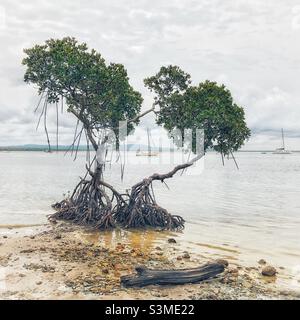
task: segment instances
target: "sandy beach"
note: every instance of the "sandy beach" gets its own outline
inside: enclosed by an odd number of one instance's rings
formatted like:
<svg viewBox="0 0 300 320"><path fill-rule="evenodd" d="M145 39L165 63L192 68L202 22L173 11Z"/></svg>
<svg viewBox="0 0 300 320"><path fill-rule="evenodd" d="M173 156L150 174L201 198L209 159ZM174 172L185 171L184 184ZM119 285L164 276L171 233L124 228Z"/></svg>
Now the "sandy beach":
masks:
<svg viewBox="0 0 300 320"><path fill-rule="evenodd" d="M224 273L217 278L198 284L189 284L177 286L150 286L142 288L125 288L120 285L120 276L133 273L136 266L143 265L151 268L178 269L198 266L212 260L211 257L194 257L192 253L183 250L179 243L169 243L169 233L154 231L160 239L162 245L154 247L140 246L141 238L130 243L98 241L98 233L65 223L61 223L54 225L47 225L18 228L12 227L0 230L0 261L1 275L0 298L5 299L150 299L300 299L300 292L281 288L276 283L276 277L261 276L262 265L258 264L252 267L248 267L229 262ZM278 269L277 278L282 270Z"/></svg>

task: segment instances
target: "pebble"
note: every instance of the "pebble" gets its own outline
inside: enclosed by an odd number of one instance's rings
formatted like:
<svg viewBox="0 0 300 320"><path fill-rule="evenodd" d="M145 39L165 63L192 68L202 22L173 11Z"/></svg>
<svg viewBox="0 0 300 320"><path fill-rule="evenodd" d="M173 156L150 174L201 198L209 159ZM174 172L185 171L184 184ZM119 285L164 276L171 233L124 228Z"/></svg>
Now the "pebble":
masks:
<svg viewBox="0 0 300 320"><path fill-rule="evenodd" d="M181 256L185 259L190 259L190 256L187 252L183 254L185 255Z"/></svg>
<svg viewBox="0 0 300 320"><path fill-rule="evenodd" d="M120 243L118 243L116 247L117 250L121 250L121 251L125 249L125 245L124 245Z"/></svg>
<svg viewBox="0 0 300 320"><path fill-rule="evenodd" d="M264 259L260 259L258 262L258 264L263 265L265 265L267 263Z"/></svg>
<svg viewBox="0 0 300 320"><path fill-rule="evenodd" d="M282 290L284 291L280 291L280 294L284 296L286 296L290 295L290 292L286 290Z"/></svg>
<svg viewBox="0 0 300 320"><path fill-rule="evenodd" d="M227 260L223 259L218 259L215 261L219 264L221 264L225 267L226 267L230 264L229 263Z"/></svg>
<svg viewBox="0 0 300 320"><path fill-rule="evenodd" d="M123 267L124 266L120 263L117 263L113 265L114 269L117 270L121 270Z"/></svg>
<svg viewBox="0 0 300 320"><path fill-rule="evenodd" d="M62 237L60 234L56 234L54 238L55 239L61 239Z"/></svg>
<svg viewBox="0 0 300 320"><path fill-rule="evenodd" d="M42 283L42 281L40 281L36 282L37 285L41 285Z"/></svg>
<svg viewBox="0 0 300 320"><path fill-rule="evenodd" d="M9 238L5 235L2 237L5 239Z"/></svg>
<svg viewBox="0 0 300 320"><path fill-rule="evenodd" d="M228 272L232 274L238 274L239 272L240 271L236 268L232 268L228 269Z"/></svg>
<svg viewBox="0 0 300 320"><path fill-rule="evenodd" d="M277 271L274 267L270 266L265 266L262 270L262 275L267 276L275 276L277 272Z"/></svg>
<svg viewBox="0 0 300 320"><path fill-rule="evenodd" d="M220 294L219 293L219 289L215 288L217 289L212 289L212 292L216 295Z"/></svg>
<svg viewBox="0 0 300 320"><path fill-rule="evenodd" d="M159 251L162 251L162 248L160 247L158 245L155 249Z"/></svg>
<svg viewBox="0 0 300 320"><path fill-rule="evenodd" d="M241 283L243 284L243 287L247 288L245 289L250 289L254 286L253 285L251 282L244 281L246 282Z"/></svg>
<svg viewBox="0 0 300 320"><path fill-rule="evenodd" d="M50 223L54 224L58 224L57 223L56 219L52 218L53 219L49 219Z"/></svg>
<svg viewBox="0 0 300 320"><path fill-rule="evenodd" d="M107 269L102 269L102 273L107 274L109 273L109 270Z"/></svg>
<svg viewBox="0 0 300 320"><path fill-rule="evenodd" d="M169 238L168 241L168 243L177 243L175 239L173 238Z"/></svg>

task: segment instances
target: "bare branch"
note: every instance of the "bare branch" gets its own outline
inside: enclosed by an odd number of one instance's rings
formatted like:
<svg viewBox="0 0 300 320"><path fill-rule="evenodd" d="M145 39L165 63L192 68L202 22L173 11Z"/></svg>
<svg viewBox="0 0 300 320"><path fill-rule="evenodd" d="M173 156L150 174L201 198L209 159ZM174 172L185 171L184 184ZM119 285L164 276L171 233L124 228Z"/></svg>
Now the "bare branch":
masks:
<svg viewBox="0 0 300 320"><path fill-rule="evenodd" d="M154 112L155 108L153 107L150 109L149 109L146 111L142 113L134 118L127 121L127 123L137 122L136 121L138 120L151 112Z"/></svg>
<svg viewBox="0 0 300 320"><path fill-rule="evenodd" d="M45 111L45 109L47 102L47 93L44 101L43 107L41 112L37 123L36 129L37 131L40 124L41 119Z"/></svg>
<svg viewBox="0 0 300 320"><path fill-rule="evenodd" d="M173 169L167 173L163 174L160 174L156 173L147 178L147 179L151 181L158 180L164 182L165 179L172 178L178 171L183 170L189 167L190 167L196 162L202 158L204 154L201 153L189 161L183 164L178 165ZM133 188L139 185L141 182L137 184L133 187Z"/></svg>
<svg viewBox="0 0 300 320"><path fill-rule="evenodd" d="M36 113L39 107L41 102L44 97L45 89L41 94L41 96L38 103L36 109L35 107L34 113Z"/></svg>
<svg viewBox="0 0 300 320"><path fill-rule="evenodd" d="M48 151L51 152L51 148L49 136L47 126L47 104L46 102L44 113L44 129L46 134L48 146Z"/></svg>
<svg viewBox="0 0 300 320"><path fill-rule="evenodd" d="M59 132L58 128L59 128L58 124L59 120L58 111L58 104L56 101L56 150L58 153L58 136Z"/></svg>
<svg viewBox="0 0 300 320"><path fill-rule="evenodd" d="M237 168L239 171L239 167L235 158L232 151L230 151L231 154Z"/></svg>
<svg viewBox="0 0 300 320"><path fill-rule="evenodd" d="M79 136L77 145L75 153L74 162L76 160L78 151L80 144L82 133L84 129L83 127L80 132L80 135Z"/></svg>
<svg viewBox="0 0 300 320"><path fill-rule="evenodd" d="M73 142L71 146L72 149L71 154L72 155L73 155L75 143L77 139L78 135L77 136L77 132L79 124L79 120L78 118L76 125L74 135Z"/></svg>

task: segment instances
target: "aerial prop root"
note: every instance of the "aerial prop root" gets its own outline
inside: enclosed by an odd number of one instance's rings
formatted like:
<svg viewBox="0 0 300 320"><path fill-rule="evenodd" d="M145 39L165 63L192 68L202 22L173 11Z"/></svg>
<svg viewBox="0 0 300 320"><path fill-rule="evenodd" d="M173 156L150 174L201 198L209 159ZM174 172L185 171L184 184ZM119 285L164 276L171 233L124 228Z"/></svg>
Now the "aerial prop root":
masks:
<svg viewBox="0 0 300 320"><path fill-rule="evenodd" d="M121 208L114 215L116 222L126 228L142 228L149 227L158 228L162 230L179 230L184 228L184 220L181 216L172 215L165 209L158 205L155 199L152 186L153 181L151 177L150 177L140 182L133 187L126 205Z"/></svg>
<svg viewBox="0 0 300 320"><path fill-rule="evenodd" d="M118 210L125 205L125 200L123 199L123 195L119 194L114 188L107 183L101 180L101 175L88 169L91 179L82 178L75 188L71 196L67 197L60 202L56 203L51 206L57 211L49 217L49 220L67 220L80 225L90 226L99 229L109 229L115 227L114 212Z"/></svg>

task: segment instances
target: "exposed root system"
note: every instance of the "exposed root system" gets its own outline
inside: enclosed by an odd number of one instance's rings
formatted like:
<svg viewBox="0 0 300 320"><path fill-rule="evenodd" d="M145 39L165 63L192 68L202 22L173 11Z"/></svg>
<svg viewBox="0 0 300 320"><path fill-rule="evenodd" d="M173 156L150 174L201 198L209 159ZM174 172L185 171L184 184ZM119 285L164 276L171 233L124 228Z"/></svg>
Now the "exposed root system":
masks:
<svg viewBox="0 0 300 320"><path fill-rule="evenodd" d="M184 228L184 219L179 216L172 215L165 209L159 206L156 202L152 187L152 179L150 177L135 185L132 189L127 205L121 208L121 210L117 211L115 215L116 221L125 228L133 228L150 227L162 229L176 230Z"/></svg>
<svg viewBox="0 0 300 320"><path fill-rule="evenodd" d="M94 173L87 168L88 172L91 177L91 180L82 179L73 192L72 196L57 203L52 206L56 211L52 216L51 214L50 219L58 219L67 220L80 225L91 226L100 229L107 229L114 228L115 224L113 216L115 211L117 211L126 204L122 196L111 186L103 181L101 175L101 167L98 167Z"/></svg>
<svg viewBox="0 0 300 320"><path fill-rule="evenodd" d="M164 182L165 179L172 178L175 173L190 166L195 162L197 158L189 162L178 166L171 171L165 174L154 174L138 183L132 187L131 193L126 195L118 193L112 186L103 181L102 176L102 168L100 165L93 173L87 166L87 171L91 178L90 180L82 179L75 189L71 197L53 205L57 212L49 218L68 220L81 225L91 226L100 229L109 229L118 226L125 228L145 228L149 227L156 228L163 230L179 230L184 228L184 219L177 215L171 215L168 211L157 204L154 194L152 185L154 181L159 181Z"/></svg>

